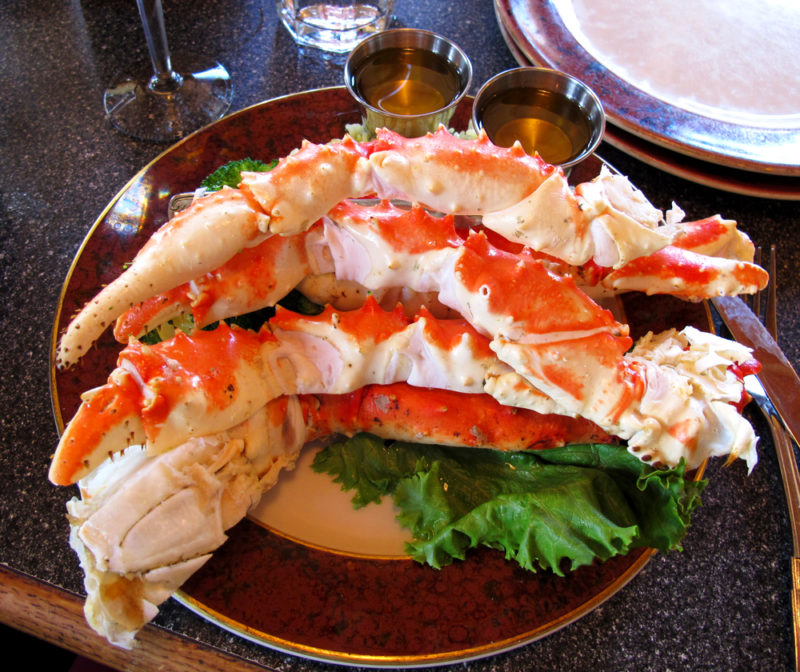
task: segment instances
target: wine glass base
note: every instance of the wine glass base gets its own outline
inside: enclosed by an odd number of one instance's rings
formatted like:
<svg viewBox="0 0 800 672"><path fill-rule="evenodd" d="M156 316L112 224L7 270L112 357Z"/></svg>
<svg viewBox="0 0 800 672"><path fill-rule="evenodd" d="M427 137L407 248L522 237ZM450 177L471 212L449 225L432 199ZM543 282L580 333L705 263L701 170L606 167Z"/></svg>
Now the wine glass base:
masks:
<svg viewBox="0 0 800 672"><path fill-rule="evenodd" d="M156 92L150 85L153 69L149 61L117 76L104 94L104 105L107 117L114 128L127 135L138 139L155 142L168 142L177 140L223 116L230 107L232 96L232 87L229 74L223 66L212 59L198 55L178 52L171 55L172 69L181 76L182 82L172 92Z"/></svg>

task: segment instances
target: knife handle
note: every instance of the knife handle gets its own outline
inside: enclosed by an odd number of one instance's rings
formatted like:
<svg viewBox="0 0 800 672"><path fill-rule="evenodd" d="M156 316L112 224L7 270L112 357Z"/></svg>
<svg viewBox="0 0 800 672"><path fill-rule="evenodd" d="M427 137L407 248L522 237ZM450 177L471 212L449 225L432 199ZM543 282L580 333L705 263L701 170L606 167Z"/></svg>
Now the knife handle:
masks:
<svg viewBox="0 0 800 672"><path fill-rule="evenodd" d="M795 671L800 672L800 558L794 556L791 561L792 575L792 603L793 625L794 641L795 663Z"/></svg>

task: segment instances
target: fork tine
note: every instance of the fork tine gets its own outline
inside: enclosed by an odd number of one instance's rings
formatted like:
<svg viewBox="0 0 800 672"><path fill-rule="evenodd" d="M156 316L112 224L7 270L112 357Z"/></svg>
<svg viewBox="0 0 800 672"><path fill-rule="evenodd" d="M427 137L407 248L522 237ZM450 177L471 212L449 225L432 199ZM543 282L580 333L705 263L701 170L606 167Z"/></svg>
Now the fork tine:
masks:
<svg viewBox="0 0 800 672"><path fill-rule="evenodd" d="M751 309L760 320L761 318L761 291L758 291L752 296ZM754 263L759 266L761 266L762 249L761 246L756 246L754 253ZM772 280L770 276L770 283Z"/></svg>
<svg viewBox="0 0 800 672"><path fill-rule="evenodd" d="M794 669L800 672L800 473L797 466L791 435L757 377L752 375L745 378L745 387L759 406L767 421L777 455L788 508L793 542L793 556L791 560L792 587L791 594L791 601L793 621L794 656L795 662ZM777 343L777 307L776 244L770 244L768 267L769 281L767 289L767 303L764 323L768 331ZM754 297L753 310L761 321L759 292ZM760 248L757 248L758 262L760 266Z"/></svg>
<svg viewBox="0 0 800 672"><path fill-rule="evenodd" d="M777 343L778 338L777 333L777 293L776 258L777 254L776 249L776 244L770 245L769 266L769 279L766 314L766 325L768 330Z"/></svg>

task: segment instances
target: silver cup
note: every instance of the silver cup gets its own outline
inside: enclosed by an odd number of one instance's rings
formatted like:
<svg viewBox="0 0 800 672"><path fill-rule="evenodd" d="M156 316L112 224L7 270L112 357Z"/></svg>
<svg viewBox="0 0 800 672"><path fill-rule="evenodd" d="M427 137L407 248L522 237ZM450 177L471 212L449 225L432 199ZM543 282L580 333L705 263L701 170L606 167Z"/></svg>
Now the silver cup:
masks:
<svg viewBox="0 0 800 672"><path fill-rule="evenodd" d="M446 38L431 32L417 29L393 29L369 37L360 43L350 54L345 65L344 74L346 87L362 109L363 122L368 130L374 132L377 128L386 127L407 137L418 137L449 122L458 104L466 94L472 79L472 65L466 54L456 45ZM444 93L441 104L419 113L414 110L414 100L410 100L408 109L391 109L368 100L367 87L375 85L387 72L387 85L397 91L402 91L409 83L414 84L414 67L402 65L406 74L399 75L391 66L391 61L398 60L394 65L400 66L400 52L417 60L431 58L436 65L444 66L452 80L452 90ZM384 61L383 66L377 63L382 57Z"/></svg>
<svg viewBox="0 0 800 672"><path fill-rule="evenodd" d="M472 122L476 130L483 128L494 144L509 146L514 139L519 139L528 152L535 150L548 162L560 166L567 172L573 166L592 154L602 140L605 128L605 115L599 98L586 84L566 73L544 68L522 67L505 71L488 80L477 93L473 103ZM515 136L515 131L525 129L541 130L542 147L546 146L545 137L548 130L559 142L558 151L553 149L553 143L547 148L557 156L554 160L536 146L537 138L532 135L525 137ZM563 144L568 141L569 149Z"/></svg>

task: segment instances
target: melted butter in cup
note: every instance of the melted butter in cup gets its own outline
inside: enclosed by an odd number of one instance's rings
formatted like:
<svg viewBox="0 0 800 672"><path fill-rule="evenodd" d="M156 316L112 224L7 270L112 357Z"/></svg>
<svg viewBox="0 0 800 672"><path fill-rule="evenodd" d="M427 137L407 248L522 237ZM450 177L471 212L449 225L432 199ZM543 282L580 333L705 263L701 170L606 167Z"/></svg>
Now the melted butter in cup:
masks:
<svg viewBox="0 0 800 672"><path fill-rule="evenodd" d="M407 137L417 137L448 123L457 105L465 95L471 81L472 68L469 59L455 44L437 34L415 29L398 29L384 32L364 40L351 54L345 66L345 81L347 88L362 108L364 125L371 131L381 127L387 127Z"/></svg>
<svg viewBox="0 0 800 672"><path fill-rule="evenodd" d="M484 129L492 142L500 146L510 146L518 140L528 154L538 153L548 163L561 166L567 171L574 165L592 154L602 139L605 127L605 116L599 99L585 84L567 74L543 68L516 68L502 73L489 80L477 94L473 107L473 126Z"/></svg>

